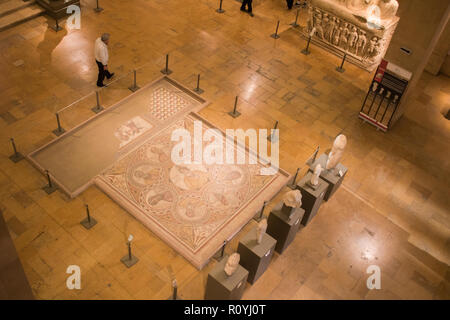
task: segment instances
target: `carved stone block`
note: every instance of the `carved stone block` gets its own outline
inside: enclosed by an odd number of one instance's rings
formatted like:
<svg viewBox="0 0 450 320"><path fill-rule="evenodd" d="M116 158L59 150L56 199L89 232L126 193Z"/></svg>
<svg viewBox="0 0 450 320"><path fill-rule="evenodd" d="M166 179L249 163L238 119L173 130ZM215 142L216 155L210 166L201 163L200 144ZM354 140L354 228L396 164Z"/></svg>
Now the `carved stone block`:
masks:
<svg viewBox="0 0 450 320"><path fill-rule="evenodd" d="M300 227L300 223L305 212L302 208L291 208L295 211L289 216L281 210L273 210L270 214L268 218L268 224L267 233L271 236L277 240L275 249L280 255L287 248L294 239Z"/></svg>
<svg viewBox="0 0 450 320"><path fill-rule="evenodd" d="M253 228L240 240L237 251L241 257L240 264L249 271L248 282L252 284L266 271L272 258L275 246L277 241L265 232L263 235L261 243L257 244L257 229Z"/></svg>
<svg viewBox="0 0 450 320"><path fill-rule="evenodd" d="M245 287L248 275L248 271L243 267L239 265L236 271L231 276L227 276L224 270L225 265L229 256L225 256L222 260L218 262L214 268L208 273L207 283L205 293L205 300L238 300L242 297Z"/></svg>
<svg viewBox="0 0 450 320"><path fill-rule="evenodd" d="M324 197L324 201L328 201L334 193L335 193L342 183L348 170L345 166L340 163L333 169L329 170L323 170L320 175L320 179L321 178L326 181L329 185ZM326 154L322 154L310 167L308 171L313 173L313 170L317 164L324 165L326 164L328 158Z"/></svg>
<svg viewBox="0 0 450 320"><path fill-rule="evenodd" d="M308 9L308 19L306 28L303 29L303 33L306 38L313 30L312 42L317 45L340 56L347 54L347 60L369 71L374 70L384 56L400 18L395 15L399 4L394 0L311 0Z"/></svg>
<svg viewBox="0 0 450 320"><path fill-rule="evenodd" d="M305 211L301 224L305 226L309 223L316 214L322 202L326 192L328 188L328 183L320 177L319 182L317 186L311 186L310 181L312 176L312 172L308 172L297 184L298 189L302 192L302 207Z"/></svg>

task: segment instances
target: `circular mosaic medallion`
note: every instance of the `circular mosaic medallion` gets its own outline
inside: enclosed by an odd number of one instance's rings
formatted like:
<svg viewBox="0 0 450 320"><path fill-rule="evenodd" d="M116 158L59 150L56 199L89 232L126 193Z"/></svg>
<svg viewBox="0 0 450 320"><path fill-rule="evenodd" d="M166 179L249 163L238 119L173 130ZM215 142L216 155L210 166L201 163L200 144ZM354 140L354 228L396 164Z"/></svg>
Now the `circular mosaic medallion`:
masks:
<svg viewBox="0 0 450 320"><path fill-rule="evenodd" d="M165 213L172 210L175 205L177 200L177 196L175 192L161 185L153 188L142 190L139 201L141 205L148 211L159 213Z"/></svg>
<svg viewBox="0 0 450 320"><path fill-rule="evenodd" d="M158 144L154 144L156 145L152 145L148 148L146 150L145 154L146 158L155 163L159 163L159 165L170 166L172 166L170 145Z"/></svg>
<svg viewBox="0 0 450 320"><path fill-rule="evenodd" d="M133 185L140 187L144 187L153 186L158 184L162 181L163 173L163 169L151 163L147 162L141 162L133 165L128 169L127 176L127 180Z"/></svg>
<svg viewBox="0 0 450 320"><path fill-rule="evenodd" d="M206 167L202 165L181 165L183 166L176 165L170 169L169 176L172 183L179 188L183 190L192 191L200 190L204 186L207 184L210 179L208 171Z"/></svg>
<svg viewBox="0 0 450 320"><path fill-rule="evenodd" d="M214 174L215 182L221 184L234 187L239 186L245 183L248 178L248 174L246 166L230 165L225 165L219 166L219 165L214 168Z"/></svg>
<svg viewBox="0 0 450 320"><path fill-rule="evenodd" d="M208 216L207 203L200 198L194 197L185 197L177 202L177 205L174 211L174 217L182 221L179 222L190 223L200 223L204 221Z"/></svg>
<svg viewBox="0 0 450 320"><path fill-rule="evenodd" d="M214 184L212 185L208 185L204 192L203 196L209 207L216 209L223 210L228 210L239 207L241 202L242 197L240 188L231 188L226 186Z"/></svg>

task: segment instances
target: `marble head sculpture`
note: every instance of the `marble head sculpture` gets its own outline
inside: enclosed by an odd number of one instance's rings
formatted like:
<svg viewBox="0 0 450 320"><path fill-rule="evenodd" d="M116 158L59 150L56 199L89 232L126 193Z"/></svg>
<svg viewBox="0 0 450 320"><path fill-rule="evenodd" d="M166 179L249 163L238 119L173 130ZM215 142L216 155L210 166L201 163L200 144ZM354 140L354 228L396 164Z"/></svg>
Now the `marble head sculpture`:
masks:
<svg viewBox="0 0 450 320"><path fill-rule="evenodd" d="M310 183L314 186L317 186L319 182L319 178L322 171L322 168L320 164L317 164L315 168L314 167L314 172L311 178L311 179Z"/></svg>
<svg viewBox="0 0 450 320"><path fill-rule="evenodd" d="M343 152L347 143L347 139L344 134L339 134L334 141L333 145L326 164L326 169L329 170L335 168L341 159L343 154Z"/></svg>
<svg viewBox="0 0 450 320"><path fill-rule="evenodd" d="M256 239L256 240L259 245L262 241L263 236L267 229L267 221L266 219L262 219L258 224L256 231L257 238Z"/></svg>
<svg viewBox="0 0 450 320"><path fill-rule="evenodd" d="M235 270L236 271L239 264L240 259L240 255L238 253L235 253L231 254L226 263L224 270L227 276L229 276L229 277L234 274Z"/></svg>
<svg viewBox="0 0 450 320"><path fill-rule="evenodd" d="M291 219L297 208L301 207L302 203L302 196L300 191L298 190L293 190L284 194L282 200L277 206L281 206L281 212L289 219Z"/></svg>
<svg viewBox="0 0 450 320"><path fill-rule="evenodd" d="M283 202L285 206L293 208L299 208L302 204L302 196L300 191L298 190L293 190L286 193L283 198Z"/></svg>

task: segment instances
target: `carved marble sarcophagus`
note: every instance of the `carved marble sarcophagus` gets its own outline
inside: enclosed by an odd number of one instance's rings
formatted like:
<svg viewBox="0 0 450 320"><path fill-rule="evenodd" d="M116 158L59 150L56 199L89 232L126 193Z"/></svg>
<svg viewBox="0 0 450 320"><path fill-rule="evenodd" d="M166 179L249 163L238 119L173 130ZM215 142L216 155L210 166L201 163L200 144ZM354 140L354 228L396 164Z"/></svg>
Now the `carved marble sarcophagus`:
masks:
<svg viewBox="0 0 450 320"><path fill-rule="evenodd" d="M311 35L311 41L315 44L320 46L340 56L347 54L347 60L369 71L374 70L384 56L399 20L396 14L398 8L398 4L396 0L310 0L308 7L308 15L307 26L303 30L303 34L307 37Z"/></svg>

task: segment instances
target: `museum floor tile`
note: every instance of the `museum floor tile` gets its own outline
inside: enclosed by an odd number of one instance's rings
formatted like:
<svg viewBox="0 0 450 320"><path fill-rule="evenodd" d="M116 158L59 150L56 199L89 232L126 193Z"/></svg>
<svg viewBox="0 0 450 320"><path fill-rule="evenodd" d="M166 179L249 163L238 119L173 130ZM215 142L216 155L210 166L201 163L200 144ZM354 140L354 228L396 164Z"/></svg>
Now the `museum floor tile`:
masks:
<svg viewBox="0 0 450 320"><path fill-rule="evenodd" d="M38 299L166 299L171 293L170 280L175 277L179 285L179 294L186 299L203 299L208 271L214 266L214 260L200 272L93 185L73 200L59 191L48 196L41 188L47 181L27 160L15 164L8 159L12 152L9 138L13 136L21 154L27 154L55 138L52 132L56 127L55 112L86 95L91 95L60 114L62 126L67 130L92 116L97 68L92 56L94 40L103 32L110 32L110 66L118 80L100 92L101 103L107 108L128 94L132 79L131 70L146 65L137 71L138 84L146 84L160 76L166 53L170 53L171 77L185 86L194 88L200 72L204 98L212 103L199 113L220 128L270 128L279 120L281 167L291 173L302 166L301 174L306 173L305 162L319 145L322 151L328 151L336 134L342 132L349 138L343 162L349 169L341 188L321 209L312 222L300 231L293 243L282 255L275 255L266 273L253 285L246 288L244 299L450 299L450 160L450 123L440 113L450 107L450 82L448 77L424 74L410 100L406 113L387 134L358 120L357 115L373 75L347 63L343 74L334 71L340 62L338 58L313 46L309 57L299 53L306 43L288 26L295 18L295 12L286 10L284 1L266 1L255 7L253 18L241 12L237 1L224 1L225 14L216 14L217 0L160 1L135 0L131 6L128 2L110 0L101 4L106 9L99 14L93 11L94 1L82 0L81 30L64 30L57 33L47 27L54 22L40 17L0 33L0 92L0 207L34 295ZM67 266L80 265L82 273L82 290L66 289ZM134 235L133 251L140 261L128 270L119 260L126 252L126 239L129 233ZM382 275L381 290L367 290L367 266L380 265ZM98 223L92 230L85 230L79 223L85 216L85 202ZM255 225L252 221L227 246L226 253L236 250L239 237ZM227 116L239 94L238 110L243 114L235 119ZM268 37L274 32L277 20L281 20L278 41ZM306 12L301 12L299 22L304 25Z"/></svg>

